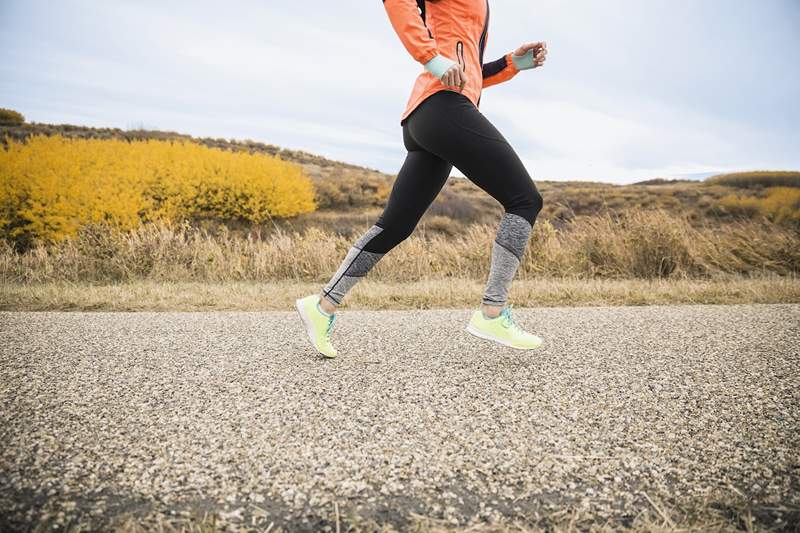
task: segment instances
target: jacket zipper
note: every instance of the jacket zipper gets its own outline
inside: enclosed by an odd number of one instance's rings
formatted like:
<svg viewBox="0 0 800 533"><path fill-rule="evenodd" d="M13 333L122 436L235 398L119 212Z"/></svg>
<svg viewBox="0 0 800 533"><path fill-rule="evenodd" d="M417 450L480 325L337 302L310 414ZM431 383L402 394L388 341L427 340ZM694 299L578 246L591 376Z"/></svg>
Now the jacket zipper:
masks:
<svg viewBox="0 0 800 533"><path fill-rule="evenodd" d="M458 41L456 44L456 55L459 62L465 73L466 71L466 63L464 58L463 45L463 41Z"/></svg>
<svg viewBox="0 0 800 533"><path fill-rule="evenodd" d="M479 42L479 59L482 66L483 62L484 50L486 43L486 36L488 29L490 12L489 11L489 2L490 1L486 0L486 16L482 33Z"/></svg>
<svg viewBox="0 0 800 533"><path fill-rule="evenodd" d="M490 10L489 5L489 0L486 0L486 16L482 33L479 42L479 58L480 68L482 69L484 53L484 49L486 44L486 35L488 30ZM479 108L482 95L479 95L476 105Z"/></svg>

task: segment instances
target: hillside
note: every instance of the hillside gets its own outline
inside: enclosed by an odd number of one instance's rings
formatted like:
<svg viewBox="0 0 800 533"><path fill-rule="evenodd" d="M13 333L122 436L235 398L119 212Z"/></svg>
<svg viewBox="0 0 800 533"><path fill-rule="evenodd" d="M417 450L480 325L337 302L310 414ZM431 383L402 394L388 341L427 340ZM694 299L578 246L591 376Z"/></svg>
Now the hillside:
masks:
<svg viewBox="0 0 800 533"><path fill-rule="evenodd" d="M0 128L0 138L8 144L0 171L5 199L0 198L0 214L8 231L0 235L0 309L109 309L284 309L328 280L357 235L377 221L396 177L371 169L259 142L192 137L170 132L88 128L65 125L21 124ZM656 179L629 185L535 180L546 202L516 277L512 296L521 306L671 303L782 303L798 301L800 264L800 172L749 172L715 177L704 182ZM467 179L451 178L420 222L416 232L379 263L364 284L354 289L351 303L370 308L422 308L472 305L484 284L502 206ZM172 212L165 225L151 215ZM169 143L169 139L193 142Z"/></svg>
<svg viewBox="0 0 800 533"><path fill-rule="evenodd" d="M703 181L653 179L628 185L588 182L552 182L535 180L546 202L541 217L558 227L578 217L639 211L665 210L675 215L686 215L688 220L722 222L739 218L776 217L780 211L781 221L799 221L797 196L780 185L800 187L800 172L751 172L713 177ZM70 138L142 140L146 139L190 141L218 149L268 154L300 165L314 185L318 210L286 219L274 219L270 224L298 230L316 226L346 236L377 218L386 202L395 176L373 169L327 158L306 152L254 141L216 138L198 138L170 131L129 130L35 123L0 125L0 143L10 139L21 141L32 135L59 135ZM419 227L434 233L457 234L466 223L495 223L503 210L496 201L466 179L452 177L423 218Z"/></svg>

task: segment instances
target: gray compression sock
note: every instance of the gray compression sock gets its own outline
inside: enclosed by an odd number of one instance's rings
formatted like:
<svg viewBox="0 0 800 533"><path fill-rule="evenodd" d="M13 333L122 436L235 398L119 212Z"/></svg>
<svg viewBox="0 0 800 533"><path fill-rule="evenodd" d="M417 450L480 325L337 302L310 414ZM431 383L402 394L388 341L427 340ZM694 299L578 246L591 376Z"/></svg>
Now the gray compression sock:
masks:
<svg viewBox="0 0 800 533"><path fill-rule="evenodd" d="M531 233L532 225L523 217L515 214L506 212L502 218L492 248L492 257L490 273L482 300L482 303L489 305L506 305L508 290L520 263Z"/></svg>
<svg viewBox="0 0 800 533"><path fill-rule="evenodd" d="M370 252L362 249L366 244L384 229L374 224L351 247L337 270L323 289L323 294L339 306L347 292L362 278L368 273L371 269L385 254Z"/></svg>

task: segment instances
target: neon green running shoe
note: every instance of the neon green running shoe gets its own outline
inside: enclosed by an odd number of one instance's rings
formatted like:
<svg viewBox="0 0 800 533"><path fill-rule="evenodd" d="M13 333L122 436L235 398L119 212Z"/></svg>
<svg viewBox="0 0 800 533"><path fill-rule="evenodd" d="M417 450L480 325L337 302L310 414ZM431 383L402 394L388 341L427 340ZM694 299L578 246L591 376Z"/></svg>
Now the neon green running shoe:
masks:
<svg viewBox="0 0 800 533"><path fill-rule="evenodd" d="M500 316L490 319L486 318L480 308L474 311L466 328L467 332L484 339L492 340L516 349L534 349L540 347L543 341L540 337L524 331L514 320L511 315L511 309L513 304L509 304L501 310Z"/></svg>
<svg viewBox="0 0 800 533"><path fill-rule="evenodd" d="M321 298L319 294L313 294L306 297L295 300L296 307L305 325L308 336L315 349L326 358L336 358L337 352L331 343L331 339L332 331L336 316L335 314L327 315L320 309L319 304Z"/></svg>

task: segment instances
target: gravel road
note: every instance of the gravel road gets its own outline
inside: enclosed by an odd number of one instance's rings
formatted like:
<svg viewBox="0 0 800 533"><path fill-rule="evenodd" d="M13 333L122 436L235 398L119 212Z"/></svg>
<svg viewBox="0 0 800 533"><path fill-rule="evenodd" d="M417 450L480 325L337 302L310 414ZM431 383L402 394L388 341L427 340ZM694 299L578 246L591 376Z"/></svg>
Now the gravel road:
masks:
<svg viewBox="0 0 800 533"><path fill-rule="evenodd" d="M518 351L472 337L463 330L472 310L380 311L340 310L333 337L340 358L324 361L311 349L296 311L257 313L0 313L0 529L19 530L38 524L100 528L127 523L180 525L216 515L216 526L306 530L392 525L400 530L429 517L428 526L518 523L544 527L567 518L580 527L608 523L616 527L639 527L644 517L669 527L712 519L740 528L751 518L757 527L795 529L800 517L800 305L694 306L513 309L517 321L546 340L539 351Z"/></svg>

